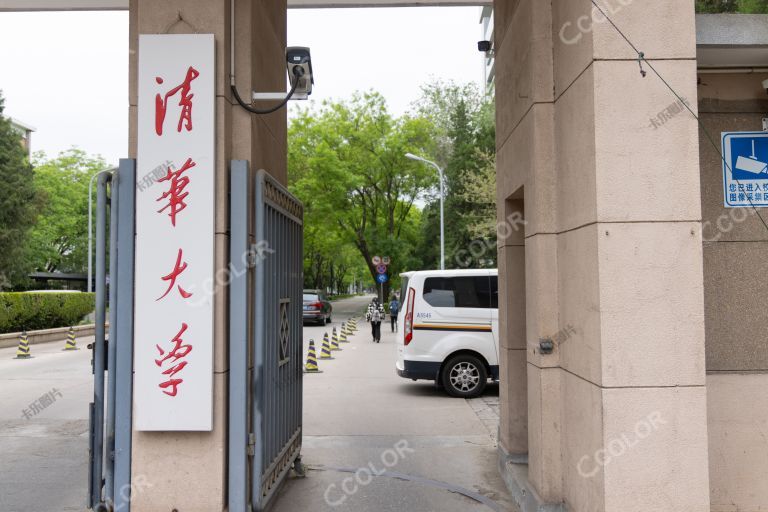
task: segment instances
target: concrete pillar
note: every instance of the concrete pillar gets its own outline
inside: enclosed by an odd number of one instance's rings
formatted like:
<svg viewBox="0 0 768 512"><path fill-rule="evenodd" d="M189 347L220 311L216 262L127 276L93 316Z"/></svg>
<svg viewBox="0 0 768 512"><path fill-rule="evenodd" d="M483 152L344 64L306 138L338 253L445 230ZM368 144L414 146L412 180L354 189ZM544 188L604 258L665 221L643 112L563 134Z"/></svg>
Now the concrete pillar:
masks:
<svg viewBox="0 0 768 512"><path fill-rule="evenodd" d="M500 397L501 419L499 433L501 446L509 454L519 456L527 453L528 437L526 377L526 317L526 298L525 235L523 199L500 199L499 203L502 207L504 223L500 224L498 257L499 287L500 377Z"/></svg>
<svg viewBox="0 0 768 512"><path fill-rule="evenodd" d="M645 64L648 76L642 78L636 54L588 0L496 1L497 115L499 198L523 192L526 212L525 255L529 463L525 479L507 479L532 492L525 493L527 502L564 503L569 511L709 510L701 241L697 123L690 115L680 114L658 129L649 121L677 100ZM673 86L695 107L696 89L694 1L599 1L617 24ZM553 354L540 353L541 338L555 340Z"/></svg>
<svg viewBox="0 0 768 512"><path fill-rule="evenodd" d="M286 110L264 116L251 115L235 104L230 94L230 0L130 0L130 129L129 154L136 157L137 90L137 51L139 34L177 33L214 33L216 42L216 248L215 269L225 269L229 260L228 209L229 162L232 158L250 160L252 170L263 168L286 183ZM214 307L214 428L210 433L150 432L133 432L132 477L148 484L132 497L133 512L151 512L176 509L187 512L203 512L220 511L226 508L227 393L228 353L228 307L225 283L217 283ZM248 98L252 89L263 91L280 91L286 88L284 53L286 42L286 0L267 0L256 2L236 0L235 46L237 87L242 97Z"/></svg>

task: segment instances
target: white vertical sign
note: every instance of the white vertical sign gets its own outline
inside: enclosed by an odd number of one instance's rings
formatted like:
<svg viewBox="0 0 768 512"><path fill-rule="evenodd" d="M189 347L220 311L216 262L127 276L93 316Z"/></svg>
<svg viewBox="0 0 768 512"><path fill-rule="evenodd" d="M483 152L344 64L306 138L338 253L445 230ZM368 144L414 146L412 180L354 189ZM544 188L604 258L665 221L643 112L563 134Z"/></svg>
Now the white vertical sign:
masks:
<svg viewBox="0 0 768 512"><path fill-rule="evenodd" d="M138 62L138 138L136 204L136 260L134 354L134 418L136 430L144 431L210 431L212 427L213 373L213 312L215 160L215 90L214 35L140 35Z"/></svg>

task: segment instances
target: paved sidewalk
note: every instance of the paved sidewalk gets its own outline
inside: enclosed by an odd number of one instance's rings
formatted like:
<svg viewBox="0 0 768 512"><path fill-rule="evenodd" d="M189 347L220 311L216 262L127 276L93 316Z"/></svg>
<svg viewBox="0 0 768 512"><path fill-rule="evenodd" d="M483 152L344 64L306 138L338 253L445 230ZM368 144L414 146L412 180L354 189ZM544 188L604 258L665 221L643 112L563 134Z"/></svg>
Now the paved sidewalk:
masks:
<svg viewBox="0 0 768 512"><path fill-rule="evenodd" d="M322 374L306 374L304 381L304 428L303 461L309 470L305 479L290 477L277 498L273 512L292 512L297 510L373 512L416 512L515 511L497 469L498 457L495 438L498 425L498 385L489 385L485 396L472 400L450 398L430 382L405 380L395 374L395 344L388 324L384 324L381 344L372 344L369 324L360 321L359 330L331 361L318 360ZM321 340L323 328L305 329L305 346L310 336ZM336 325L347 316L334 312ZM361 310L366 301L358 298L354 303Z"/></svg>

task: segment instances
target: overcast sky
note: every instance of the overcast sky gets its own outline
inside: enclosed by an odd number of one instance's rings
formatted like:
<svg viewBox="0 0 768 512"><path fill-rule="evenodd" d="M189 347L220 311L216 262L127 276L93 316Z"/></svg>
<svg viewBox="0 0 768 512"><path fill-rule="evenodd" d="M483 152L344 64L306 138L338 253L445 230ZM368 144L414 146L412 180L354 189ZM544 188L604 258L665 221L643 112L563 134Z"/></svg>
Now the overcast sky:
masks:
<svg viewBox="0 0 768 512"><path fill-rule="evenodd" d="M5 114L37 128L32 138L34 151L43 150L50 156L75 145L92 154L101 154L111 164L127 154L128 12L52 13L0 13L0 88L5 98ZM475 48L481 34L478 7L447 7L443 8L421 8L290 10L288 20L288 44L311 47L315 77L313 100L348 98L355 90L375 89L383 93L394 113L402 114L419 95L419 86L436 78L481 84L483 77L481 54Z"/></svg>

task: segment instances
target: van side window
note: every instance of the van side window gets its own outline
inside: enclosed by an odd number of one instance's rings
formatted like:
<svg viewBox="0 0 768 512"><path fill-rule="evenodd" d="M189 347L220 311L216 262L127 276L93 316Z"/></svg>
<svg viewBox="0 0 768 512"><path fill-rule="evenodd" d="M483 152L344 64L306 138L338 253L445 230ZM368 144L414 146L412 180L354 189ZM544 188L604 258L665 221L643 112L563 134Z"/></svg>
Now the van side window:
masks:
<svg viewBox="0 0 768 512"><path fill-rule="evenodd" d="M491 297L490 281L488 276L467 277L433 277L425 279L423 293L424 300L430 305L434 307L479 308L491 308Z"/></svg>
<svg viewBox="0 0 768 512"><path fill-rule="evenodd" d="M498 309L498 276L495 275L490 277L490 289L491 297L490 295L491 303L491 309Z"/></svg>

